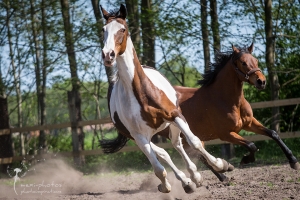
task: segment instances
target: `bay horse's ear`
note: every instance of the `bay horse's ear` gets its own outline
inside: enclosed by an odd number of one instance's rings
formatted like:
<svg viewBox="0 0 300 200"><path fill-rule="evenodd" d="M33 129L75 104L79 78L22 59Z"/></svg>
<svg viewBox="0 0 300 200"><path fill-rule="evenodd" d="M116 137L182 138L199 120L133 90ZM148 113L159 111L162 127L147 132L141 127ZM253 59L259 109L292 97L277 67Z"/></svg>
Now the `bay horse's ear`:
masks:
<svg viewBox="0 0 300 200"><path fill-rule="evenodd" d="M236 53L240 52L239 51L238 48L236 48L232 43L232 50Z"/></svg>
<svg viewBox="0 0 300 200"><path fill-rule="evenodd" d="M126 16L127 16L127 12L126 7L122 4L121 4L119 12L119 16L117 16L125 20Z"/></svg>
<svg viewBox="0 0 300 200"><path fill-rule="evenodd" d="M254 45L253 41L252 43L248 48L249 53L252 54L254 46Z"/></svg>
<svg viewBox="0 0 300 200"><path fill-rule="evenodd" d="M102 14L106 21L107 20L108 20L109 13L100 5L100 9L101 7Z"/></svg>

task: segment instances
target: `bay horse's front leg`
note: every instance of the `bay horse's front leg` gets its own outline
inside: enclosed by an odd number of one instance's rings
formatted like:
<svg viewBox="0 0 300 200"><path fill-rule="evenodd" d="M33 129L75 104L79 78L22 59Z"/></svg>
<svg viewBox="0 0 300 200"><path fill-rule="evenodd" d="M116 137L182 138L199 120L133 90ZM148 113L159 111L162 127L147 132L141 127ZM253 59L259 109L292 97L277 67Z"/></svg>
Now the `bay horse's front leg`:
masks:
<svg viewBox="0 0 300 200"><path fill-rule="evenodd" d="M268 129L265 127L253 117L252 119L252 123L247 127L244 128L245 130L255 132L255 133L267 136L273 139L277 143L284 153L289 161L291 168L298 170L300 169L300 165L295 157L292 153L292 152L285 144L281 139L276 131Z"/></svg>
<svg viewBox="0 0 300 200"><path fill-rule="evenodd" d="M226 141L233 144L241 145L245 147L249 150L249 154L248 155L244 155L240 163L240 165L247 164L253 162L255 162L255 152L258 151L258 150L254 143L249 141L245 139L241 136L235 132L231 132L221 135L224 137L220 137L221 140Z"/></svg>
<svg viewBox="0 0 300 200"><path fill-rule="evenodd" d="M199 151L201 155L205 158L210 166L215 170L222 173L233 169L234 167L226 161L220 158L216 158L207 152L204 148L202 144L200 139L192 133L187 123L180 117L176 117L174 121L175 124L181 131L185 136L186 139L189 145L194 149Z"/></svg>

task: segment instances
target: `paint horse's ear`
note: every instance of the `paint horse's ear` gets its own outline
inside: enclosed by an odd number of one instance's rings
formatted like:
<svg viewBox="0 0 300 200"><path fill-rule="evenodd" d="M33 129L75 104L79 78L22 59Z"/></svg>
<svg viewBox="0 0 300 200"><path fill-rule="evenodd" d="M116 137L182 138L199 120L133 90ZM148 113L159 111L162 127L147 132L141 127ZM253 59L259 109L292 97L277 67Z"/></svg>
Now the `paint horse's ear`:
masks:
<svg viewBox="0 0 300 200"><path fill-rule="evenodd" d="M109 16L108 18L109 14L100 4L100 6L102 13L102 14L106 21L107 19L108 21Z"/></svg>
<svg viewBox="0 0 300 200"><path fill-rule="evenodd" d="M252 54L254 47L254 43L252 41L252 43L248 48L249 53Z"/></svg>
<svg viewBox="0 0 300 200"><path fill-rule="evenodd" d="M125 20L126 16L127 16L127 12L126 7L122 4L121 4L118 17L119 17Z"/></svg>
<svg viewBox="0 0 300 200"><path fill-rule="evenodd" d="M232 43L232 49L235 53L239 53L238 47L237 49Z"/></svg>

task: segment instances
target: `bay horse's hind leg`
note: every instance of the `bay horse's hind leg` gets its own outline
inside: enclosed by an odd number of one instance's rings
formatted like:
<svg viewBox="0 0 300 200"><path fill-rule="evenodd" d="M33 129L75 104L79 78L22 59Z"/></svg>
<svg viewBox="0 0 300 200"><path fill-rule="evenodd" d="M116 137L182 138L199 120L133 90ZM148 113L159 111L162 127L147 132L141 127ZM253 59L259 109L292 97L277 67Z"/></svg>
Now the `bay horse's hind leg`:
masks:
<svg viewBox="0 0 300 200"><path fill-rule="evenodd" d="M172 124L169 126L170 130L169 137L171 140L173 146L179 153L183 159L186 165L187 169L191 176L192 181L196 184L197 187L199 187L202 185L203 179L198 171L196 166L190 159L183 147L180 135L181 130L177 128L177 127Z"/></svg>
<svg viewBox="0 0 300 200"><path fill-rule="evenodd" d="M171 159L169 155L164 149L157 146L154 143L150 142L150 144L152 148L155 152L158 157L162 159L170 166L174 173L177 179L181 181L182 185L186 193L190 193L194 192L193 188L191 186L192 182L190 178L187 178L185 174L177 168Z"/></svg>
<svg viewBox="0 0 300 200"><path fill-rule="evenodd" d="M198 150L202 156L206 159L209 165L213 167L212 168L218 172L224 172L229 170L227 169L231 169L234 167L231 165L226 161L222 159L218 158L216 158L210 154L204 149L202 144L199 138L194 135L191 131L187 123L180 117L176 117L174 121L174 122L182 132L184 134L187 141L190 146L196 150Z"/></svg>
<svg viewBox="0 0 300 200"><path fill-rule="evenodd" d="M295 157L292 153L292 152L285 144L281 139L276 131L268 129L265 127L253 117L252 120L251 126L243 128L246 129L244 130L255 132L255 133L267 136L271 138L277 143L284 153L289 161L291 168L298 170L300 169L300 165Z"/></svg>
<svg viewBox="0 0 300 200"><path fill-rule="evenodd" d="M154 170L156 176L161 180L161 184L158 187L159 192L168 193L171 191L171 186L166 177L167 177L167 173L165 169L160 163L157 159L156 155L152 148L151 147L150 143L145 136L140 134L135 134L137 135L132 135L134 138L136 143L143 152L147 157L151 164Z"/></svg>

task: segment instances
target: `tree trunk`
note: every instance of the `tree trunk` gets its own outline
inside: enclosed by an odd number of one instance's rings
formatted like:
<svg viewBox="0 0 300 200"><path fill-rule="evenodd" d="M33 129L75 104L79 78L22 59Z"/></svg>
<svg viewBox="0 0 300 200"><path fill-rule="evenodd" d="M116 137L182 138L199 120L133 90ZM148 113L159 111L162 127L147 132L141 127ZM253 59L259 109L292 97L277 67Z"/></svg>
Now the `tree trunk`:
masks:
<svg viewBox="0 0 300 200"><path fill-rule="evenodd" d="M207 20L207 0L201 0L201 25L202 35L203 43L204 59L204 63L205 71L209 70L210 56L209 39L208 27Z"/></svg>
<svg viewBox="0 0 300 200"><path fill-rule="evenodd" d="M14 53L13 49L12 36L10 28L10 2L8 1L6 2L7 8L7 17L6 21L7 33L8 43L9 47L10 55L12 70L14 78L14 85L17 99L17 103L18 121L18 126L21 127L22 127L23 122L22 113L22 98L20 88L20 73L18 76L17 72L17 68L16 65L14 61ZM24 141L25 139L23 133L20 132L20 155L24 156L25 154Z"/></svg>
<svg viewBox="0 0 300 200"><path fill-rule="evenodd" d="M2 173L6 173L7 166L12 162L13 153L12 142L11 133L6 133L8 134L0 134L0 170ZM9 123L8 108L7 101L6 97L2 96L3 92L2 92L1 91L0 99L0 130L3 129L8 129L9 127ZM2 77L0 77L0 82L2 82ZM3 86L4 85L0 83L0 87ZM2 90L3 91L3 87L2 89L0 88L0 91Z"/></svg>
<svg viewBox="0 0 300 200"><path fill-rule="evenodd" d="M265 23L266 45L266 64L268 71L269 82L271 87L271 100L278 100L279 98L279 89L280 87L279 82L274 63L275 63L275 55L273 31L272 21L272 0L265 0ZM279 107L273 107L272 110L272 115L273 119L272 121L271 128L277 132L281 131L280 130L280 114Z"/></svg>
<svg viewBox="0 0 300 200"><path fill-rule="evenodd" d="M72 133L72 141L74 157L74 163L80 166L84 164L84 158L82 155L80 158L79 154L81 150L84 150L84 133L82 127L78 126L78 121L82 121L81 112L81 98L79 90L80 88L80 81L77 74L77 70L76 55L74 49L73 33L72 26L70 22L69 9L69 4L68 0L61 0L61 6L64 25L65 40L66 44L67 51L71 74L71 78L72 90L68 92L69 116L72 125L71 129Z"/></svg>
<svg viewBox="0 0 300 200"><path fill-rule="evenodd" d="M143 48L142 50L143 54L141 62L142 64L147 65L152 67L156 67L155 64L155 38L154 21L152 4L152 0L142 0L141 5L141 18L142 36L142 40Z"/></svg>
<svg viewBox="0 0 300 200"><path fill-rule="evenodd" d="M91 1L93 7L94 15L96 19L96 23L97 33L99 40L99 42L101 46L100 48L102 48L103 44L102 37L103 39L102 32L103 24L102 19L102 15L99 6L99 0L91 0ZM108 82L111 82L112 76L114 71L113 67L108 67L104 66L105 68L106 73Z"/></svg>
<svg viewBox="0 0 300 200"><path fill-rule="evenodd" d="M41 4L42 18L42 30L43 50L43 64L41 72L42 72L41 86L40 93L40 115L41 119L40 120L40 124L42 125L46 124L46 86L47 76L48 58L47 53L48 49L47 32L47 18L45 8L46 10L45 0L42 0ZM40 130L39 142L39 146L43 148L43 149L46 148L46 137L45 132L44 130Z"/></svg>
<svg viewBox="0 0 300 200"><path fill-rule="evenodd" d="M140 28L140 22L139 24L140 17L138 5L138 0L125 0L128 14L127 13L129 32L130 30L130 35L135 48L136 52L138 56L139 60L141 60L141 47Z"/></svg>
<svg viewBox="0 0 300 200"><path fill-rule="evenodd" d="M213 44L214 52L219 51L220 51L221 47L220 46L220 42L219 25L218 19L217 4L217 0L210 0L210 10L211 22L211 26L213 38Z"/></svg>

